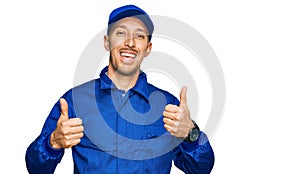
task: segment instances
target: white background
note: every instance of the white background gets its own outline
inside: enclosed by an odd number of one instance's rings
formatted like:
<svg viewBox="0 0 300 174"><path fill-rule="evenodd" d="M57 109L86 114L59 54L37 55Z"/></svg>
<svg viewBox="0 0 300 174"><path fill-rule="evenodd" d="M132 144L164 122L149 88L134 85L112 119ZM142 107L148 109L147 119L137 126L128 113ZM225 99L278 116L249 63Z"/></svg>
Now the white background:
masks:
<svg viewBox="0 0 300 174"><path fill-rule="evenodd" d="M222 121L217 131L210 141L215 153L216 160L212 174L226 173L237 174L244 173L300 173L299 164L300 159L299 124L300 84L299 80L300 68L300 39L299 6L296 0L275 1L259 0L245 1L241 0L187 1L166 0L162 1L128 1L124 0L104 1L55 0L49 1L27 0L0 1L0 59L1 91L0 89L1 115L1 173L27 173L24 160L26 148L38 135L47 116L55 101L67 90L73 86L73 76L80 55L87 44L99 31L106 27L108 15L112 9L118 6L130 3L136 4L152 15L160 15L172 17L187 23L198 30L208 41L215 51L222 66L226 82L226 106ZM72 173L72 163L69 150L58 167L56 173ZM175 168L172 173L179 173Z"/></svg>

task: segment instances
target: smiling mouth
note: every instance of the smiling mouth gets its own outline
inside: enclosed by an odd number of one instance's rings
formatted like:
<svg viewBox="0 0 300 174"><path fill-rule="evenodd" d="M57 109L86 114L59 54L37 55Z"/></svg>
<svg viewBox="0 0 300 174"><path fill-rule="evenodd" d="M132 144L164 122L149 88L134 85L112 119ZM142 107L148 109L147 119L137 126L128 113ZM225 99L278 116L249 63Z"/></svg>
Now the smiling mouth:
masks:
<svg viewBox="0 0 300 174"><path fill-rule="evenodd" d="M120 56L128 59L135 59L137 56L137 54L133 52L121 51L120 54Z"/></svg>
<svg viewBox="0 0 300 174"><path fill-rule="evenodd" d="M133 64L138 56L138 55L137 51L133 50L123 49L121 49L119 53L120 57L120 60L122 63L130 65Z"/></svg>

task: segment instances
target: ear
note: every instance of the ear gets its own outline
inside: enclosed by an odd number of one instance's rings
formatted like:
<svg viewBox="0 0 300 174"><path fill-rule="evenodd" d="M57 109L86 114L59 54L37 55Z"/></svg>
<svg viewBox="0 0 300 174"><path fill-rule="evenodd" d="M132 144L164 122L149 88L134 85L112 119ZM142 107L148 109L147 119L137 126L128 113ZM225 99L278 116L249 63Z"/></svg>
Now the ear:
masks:
<svg viewBox="0 0 300 174"><path fill-rule="evenodd" d="M104 46L107 51L111 50L110 49L109 40L109 38L106 34L104 37Z"/></svg>
<svg viewBox="0 0 300 174"><path fill-rule="evenodd" d="M152 42L148 42L148 46L144 57L147 57L150 53L152 49Z"/></svg>

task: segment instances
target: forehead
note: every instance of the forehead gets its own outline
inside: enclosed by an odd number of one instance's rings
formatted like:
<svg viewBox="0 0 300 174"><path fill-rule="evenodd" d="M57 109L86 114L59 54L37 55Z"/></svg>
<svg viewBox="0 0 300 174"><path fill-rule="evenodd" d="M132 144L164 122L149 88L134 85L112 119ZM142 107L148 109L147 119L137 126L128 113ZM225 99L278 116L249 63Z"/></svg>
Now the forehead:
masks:
<svg viewBox="0 0 300 174"><path fill-rule="evenodd" d="M120 27L121 28L123 28L131 30L141 30L148 33L147 27L146 26L140 19L133 17L127 17L125 18L124 18L114 23L112 27L111 26L112 30L113 30Z"/></svg>

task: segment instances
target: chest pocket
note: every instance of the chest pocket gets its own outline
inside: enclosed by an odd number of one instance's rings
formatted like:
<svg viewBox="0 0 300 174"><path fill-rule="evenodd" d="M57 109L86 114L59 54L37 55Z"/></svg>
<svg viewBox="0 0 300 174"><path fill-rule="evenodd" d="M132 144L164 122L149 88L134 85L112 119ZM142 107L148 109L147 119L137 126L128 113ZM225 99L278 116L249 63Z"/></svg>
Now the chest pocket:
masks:
<svg viewBox="0 0 300 174"><path fill-rule="evenodd" d="M164 134L165 132L166 134L166 131L163 125L161 124L157 124L153 125L145 125L144 130L144 139L151 139L156 138Z"/></svg>

